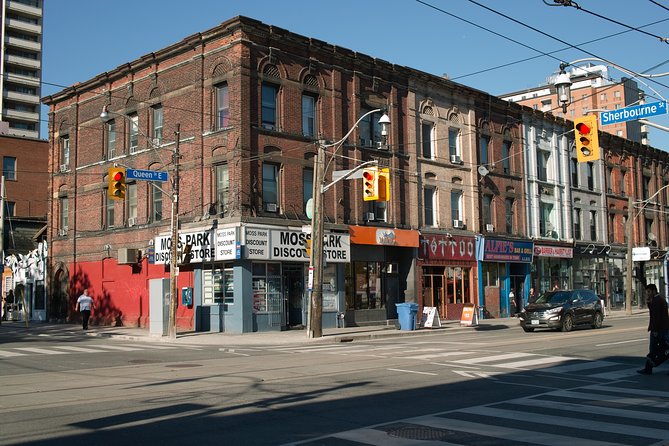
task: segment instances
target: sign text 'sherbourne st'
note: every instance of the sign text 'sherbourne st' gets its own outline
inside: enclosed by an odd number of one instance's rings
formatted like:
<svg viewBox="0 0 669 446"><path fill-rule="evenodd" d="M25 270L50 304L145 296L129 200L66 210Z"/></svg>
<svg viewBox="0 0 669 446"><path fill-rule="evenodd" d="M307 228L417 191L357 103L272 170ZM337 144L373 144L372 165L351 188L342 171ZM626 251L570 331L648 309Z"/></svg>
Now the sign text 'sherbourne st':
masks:
<svg viewBox="0 0 669 446"><path fill-rule="evenodd" d="M660 101L658 102L637 105L609 111L601 112L600 115L601 124L604 125L612 124L640 119L665 114L667 113L667 101Z"/></svg>

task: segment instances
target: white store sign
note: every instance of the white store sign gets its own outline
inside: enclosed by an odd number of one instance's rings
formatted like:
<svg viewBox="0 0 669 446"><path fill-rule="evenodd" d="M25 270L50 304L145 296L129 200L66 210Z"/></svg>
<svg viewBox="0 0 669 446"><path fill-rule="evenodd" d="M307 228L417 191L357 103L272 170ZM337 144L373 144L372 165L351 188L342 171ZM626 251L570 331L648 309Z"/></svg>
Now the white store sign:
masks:
<svg viewBox="0 0 669 446"><path fill-rule="evenodd" d="M215 258L217 261L224 260L232 260L240 258L240 247L238 243L237 236L238 228L235 227L219 229L216 232L216 247Z"/></svg>
<svg viewBox="0 0 669 446"><path fill-rule="evenodd" d="M246 250L246 259L283 260L301 262L309 262L310 260L307 248L311 235L300 230L288 230L247 227L245 240ZM324 261L335 263L350 263L350 236L346 234L327 233L324 237Z"/></svg>
<svg viewBox="0 0 669 446"><path fill-rule="evenodd" d="M207 231L187 232L179 234L178 251L182 252L185 245L191 245L190 263L201 263L205 261L213 261L215 253L213 238L214 234L212 230ZM163 264L170 263L171 251L171 236L157 236L154 241L155 255L155 264Z"/></svg>

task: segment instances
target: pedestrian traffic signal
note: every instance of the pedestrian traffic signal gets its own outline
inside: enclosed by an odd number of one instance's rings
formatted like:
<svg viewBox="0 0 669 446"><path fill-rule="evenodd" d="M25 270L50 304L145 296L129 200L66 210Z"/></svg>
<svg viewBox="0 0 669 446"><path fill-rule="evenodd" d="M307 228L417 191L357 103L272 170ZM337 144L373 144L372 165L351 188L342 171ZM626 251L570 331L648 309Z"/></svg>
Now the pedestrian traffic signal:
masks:
<svg viewBox="0 0 669 446"><path fill-rule="evenodd" d="M379 199L379 173L377 167L367 168L363 170L363 195L364 201L375 201Z"/></svg>
<svg viewBox="0 0 669 446"><path fill-rule="evenodd" d="M390 201L390 177L389 168L382 168L378 173L378 201Z"/></svg>
<svg viewBox="0 0 669 446"><path fill-rule="evenodd" d="M126 168L113 167L108 169L108 197L112 199L121 200L125 199L126 189Z"/></svg>
<svg viewBox="0 0 669 446"><path fill-rule="evenodd" d="M577 159L578 163L595 161L600 159L600 151L598 139L597 117L594 115L588 115L577 118L574 122L576 150Z"/></svg>

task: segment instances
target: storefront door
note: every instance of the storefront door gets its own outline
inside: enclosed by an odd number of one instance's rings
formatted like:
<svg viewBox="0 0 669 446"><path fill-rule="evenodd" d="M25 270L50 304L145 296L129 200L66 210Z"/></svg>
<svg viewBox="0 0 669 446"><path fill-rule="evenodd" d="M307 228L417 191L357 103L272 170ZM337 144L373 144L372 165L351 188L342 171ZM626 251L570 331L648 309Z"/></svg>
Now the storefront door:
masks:
<svg viewBox="0 0 669 446"><path fill-rule="evenodd" d="M289 328L300 328L304 327L303 314L304 286L304 268L303 264L289 264L287 263L283 265L283 276L284 298L286 313L286 320Z"/></svg>

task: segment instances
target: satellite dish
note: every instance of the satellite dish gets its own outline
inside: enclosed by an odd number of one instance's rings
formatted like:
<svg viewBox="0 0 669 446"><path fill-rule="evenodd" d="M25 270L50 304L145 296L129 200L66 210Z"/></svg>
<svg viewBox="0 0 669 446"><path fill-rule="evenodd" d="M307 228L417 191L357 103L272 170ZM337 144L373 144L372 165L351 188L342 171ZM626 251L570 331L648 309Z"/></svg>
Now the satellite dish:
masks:
<svg viewBox="0 0 669 446"><path fill-rule="evenodd" d="M648 233L647 238L651 241L655 241L656 239L656 237L654 233Z"/></svg>
<svg viewBox="0 0 669 446"><path fill-rule="evenodd" d="M484 166L482 165L478 167L478 173L483 177L484 177L489 174L489 170Z"/></svg>

